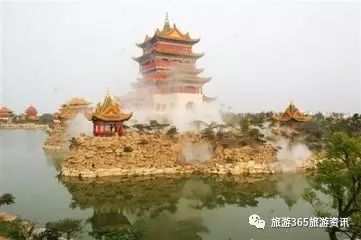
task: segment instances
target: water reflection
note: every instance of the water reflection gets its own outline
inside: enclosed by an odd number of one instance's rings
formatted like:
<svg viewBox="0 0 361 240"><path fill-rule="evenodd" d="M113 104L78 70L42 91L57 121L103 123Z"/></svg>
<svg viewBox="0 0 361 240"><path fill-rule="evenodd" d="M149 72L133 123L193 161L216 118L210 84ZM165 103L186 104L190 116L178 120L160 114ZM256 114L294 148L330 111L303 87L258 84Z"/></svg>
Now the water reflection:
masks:
<svg viewBox="0 0 361 240"><path fill-rule="evenodd" d="M260 199L276 197L279 193L277 187L277 182L280 181L280 177L255 178L245 177L188 176L164 176L166 177L128 178L112 178L101 180L82 180L70 178L63 178L62 182L72 196L72 201L70 205L74 208L78 207L82 209L90 208L94 210L93 216L86 221L92 225L93 235L100 239L99 235L110 230L115 230L141 222L144 233L145 239L202 239L200 234L211 231L203 224L202 209L214 209L223 207L230 204L242 207L256 207ZM282 196L288 196L286 191Z"/></svg>
<svg viewBox="0 0 361 240"><path fill-rule="evenodd" d="M0 168L0 191L13 193L16 197L16 203L11 206L3 206L1 211L21 216L27 219L35 219L42 225L48 222L68 217L80 219L87 223L84 233L80 239L99 239L106 234L115 230L126 236L143 236L137 239L204 239L208 240L243 239L291 239L295 240L312 239L329 239L323 229L273 229L269 227L272 216L312 217L312 208L298 197L307 184L303 175L266 176L262 178L241 178L209 176L170 176L154 178L106 179L89 180L67 179L57 179L57 175L64 156L60 153L48 152L45 156L42 145L47 135L43 132L35 131L0 131ZM262 231L249 227L248 216L256 212L267 221L266 229ZM116 239L133 239L124 237Z"/></svg>
<svg viewBox="0 0 361 240"><path fill-rule="evenodd" d="M61 163L64 159L67 153L64 151L54 151L44 150L45 155L47 160L47 164L50 166L54 166L57 171L60 171L61 167Z"/></svg>

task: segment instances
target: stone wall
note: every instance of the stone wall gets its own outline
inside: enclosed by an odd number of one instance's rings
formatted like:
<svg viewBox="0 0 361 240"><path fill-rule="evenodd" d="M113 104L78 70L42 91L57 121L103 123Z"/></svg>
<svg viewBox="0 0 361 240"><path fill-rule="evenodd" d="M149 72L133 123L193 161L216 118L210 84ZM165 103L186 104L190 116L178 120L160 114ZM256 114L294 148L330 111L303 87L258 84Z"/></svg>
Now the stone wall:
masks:
<svg viewBox="0 0 361 240"><path fill-rule="evenodd" d="M186 133L182 134L176 138L172 138L164 134L158 133L148 133L128 132L125 136L119 137L94 137L84 136L78 137L71 147L72 148L67 158L62 164L61 173L64 176L87 177L103 177L107 176L167 174L178 173L191 173L200 172L218 174L234 174L232 175L251 174L274 173L281 170L276 158L276 149L267 145L265 146L234 148L213 147L206 141L201 139L199 135L192 133ZM209 147L210 156L209 160L200 154L199 161L188 161L183 151L186 146L197 146L198 143Z"/></svg>

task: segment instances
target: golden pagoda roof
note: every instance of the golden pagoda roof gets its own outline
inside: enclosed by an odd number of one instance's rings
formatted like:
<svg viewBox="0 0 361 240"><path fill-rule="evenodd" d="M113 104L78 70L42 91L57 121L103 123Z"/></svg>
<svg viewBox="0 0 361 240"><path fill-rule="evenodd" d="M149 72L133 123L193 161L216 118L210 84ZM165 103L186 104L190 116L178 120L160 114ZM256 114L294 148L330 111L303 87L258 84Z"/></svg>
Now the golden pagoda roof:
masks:
<svg viewBox="0 0 361 240"><path fill-rule="evenodd" d="M68 105L78 105L76 106L83 105L88 105L91 103L82 98L75 97L71 99L65 104Z"/></svg>
<svg viewBox="0 0 361 240"><path fill-rule="evenodd" d="M76 109L68 105L67 105L63 107L62 107L59 112L59 117L66 119L70 119L74 117L75 117L76 113Z"/></svg>
<svg viewBox="0 0 361 240"><path fill-rule="evenodd" d="M300 112L300 110L294 105L292 101L291 101L289 105L286 109L284 113L277 116L274 116L275 119L282 122L290 121L292 120L302 122L309 121L310 119L310 117Z"/></svg>
<svg viewBox="0 0 361 240"><path fill-rule="evenodd" d="M61 106L58 112L54 114L54 117L57 118L69 119L74 118L79 111L85 107L86 107L91 103L82 98L77 97L73 97L65 103L61 105Z"/></svg>
<svg viewBox="0 0 361 240"><path fill-rule="evenodd" d="M92 117L93 120L97 120L97 119L105 121L126 121L130 119L132 117L133 113L124 113L121 111L121 107L119 99L116 98L111 96L109 92L108 91L104 99L103 103L98 103Z"/></svg>
<svg viewBox="0 0 361 240"><path fill-rule="evenodd" d="M149 37L147 34L143 43L137 44L137 46L142 47L144 47L144 43L145 43L153 39L158 38L172 40L179 41L188 42L193 44L199 42L200 39L192 39L189 34L188 32L184 34L177 28L175 24L174 23L172 28L169 22L168 14L166 14L166 16L164 24L162 30L156 29L155 33L154 33L153 37Z"/></svg>

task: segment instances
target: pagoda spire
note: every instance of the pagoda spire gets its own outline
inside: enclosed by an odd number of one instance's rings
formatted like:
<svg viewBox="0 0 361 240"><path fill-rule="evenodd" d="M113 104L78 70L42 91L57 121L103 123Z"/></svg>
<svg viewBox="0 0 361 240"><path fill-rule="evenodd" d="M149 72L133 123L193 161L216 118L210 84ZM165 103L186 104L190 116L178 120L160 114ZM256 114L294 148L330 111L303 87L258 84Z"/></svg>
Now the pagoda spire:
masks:
<svg viewBox="0 0 361 240"><path fill-rule="evenodd" d="M170 29L169 19L168 14L168 12L166 12L165 20L163 28L163 31Z"/></svg>

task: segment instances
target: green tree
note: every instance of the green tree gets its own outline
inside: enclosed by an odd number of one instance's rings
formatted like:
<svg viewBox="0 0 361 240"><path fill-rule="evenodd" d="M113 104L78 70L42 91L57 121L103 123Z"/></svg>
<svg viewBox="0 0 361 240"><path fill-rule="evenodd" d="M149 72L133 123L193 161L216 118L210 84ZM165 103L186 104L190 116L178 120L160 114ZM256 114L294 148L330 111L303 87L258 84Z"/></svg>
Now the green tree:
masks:
<svg viewBox="0 0 361 240"><path fill-rule="evenodd" d="M163 130L164 128L169 126L169 124L165 123L159 123L158 121L154 120L150 120L149 127L150 130L155 130L153 131L159 132Z"/></svg>
<svg viewBox="0 0 361 240"><path fill-rule="evenodd" d="M166 133L169 137L174 138L175 136L178 132L176 127L172 127L168 129Z"/></svg>
<svg viewBox="0 0 361 240"><path fill-rule="evenodd" d="M249 131L250 126L250 122L249 118L245 117L241 119L240 120L240 125L242 132L246 133L247 132Z"/></svg>
<svg viewBox="0 0 361 240"><path fill-rule="evenodd" d="M6 193L0 196L0 206L3 205L10 205L14 203L15 198L12 194L8 193Z"/></svg>
<svg viewBox="0 0 361 240"><path fill-rule="evenodd" d="M76 137L72 137L69 141L70 143L69 148L70 150L75 149L77 149L80 145L80 144Z"/></svg>
<svg viewBox="0 0 361 240"><path fill-rule="evenodd" d="M361 136L361 114L354 114L352 117L344 118L335 122L331 127L331 130L334 131L342 131L347 133L352 136Z"/></svg>
<svg viewBox="0 0 361 240"><path fill-rule="evenodd" d="M216 137L215 136L214 126L212 125L210 125L208 126L201 131L201 135L203 139L204 138L210 141L214 141Z"/></svg>
<svg viewBox="0 0 361 240"><path fill-rule="evenodd" d="M327 228L330 240L337 240L343 233L351 240L361 237L361 138L349 136L348 134L341 132L335 132L326 139L325 152L325 159L317 165L314 182L311 188L307 189L304 194L304 198L314 207L316 215L320 217L326 217L335 216L339 218L349 218L349 227L336 226ZM331 202L322 201L317 195L317 191L322 193L330 197Z"/></svg>
<svg viewBox="0 0 361 240"><path fill-rule="evenodd" d="M78 219L66 218L60 220L46 223L45 228L47 229L46 231L46 235L47 239L57 239L61 234L62 233L66 235L67 240L80 234L81 233L83 228L82 221Z"/></svg>
<svg viewBox="0 0 361 240"><path fill-rule="evenodd" d="M147 130L147 126L144 124L134 124L132 127L136 128L139 132L143 132L143 131Z"/></svg>
<svg viewBox="0 0 361 240"><path fill-rule="evenodd" d="M11 239L21 240L25 240L26 239L26 235L25 233L23 224L21 219L16 219L16 220L9 222L0 222L0 237L5 237Z"/></svg>
<svg viewBox="0 0 361 240"><path fill-rule="evenodd" d="M42 114L39 118L39 123L43 124L47 124L52 125L53 123L53 115L49 113L44 113L46 114Z"/></svg>
<svg viewBox="0 0 361 240"><path fill-rule="evenodd" d="M249 128L248 135L249 139L250 137L250 142L264 143L265 142L264 137L264 136L260 131L258 128L251 128L250 130Z"/></svg>
<svg viewBox="0 0 361 240"><path fill-rule="evenodd" d="M88 234L92 236L97 239L112 240L139 240L144 239L145 227L145 222L141 220L137 220L134 224L121 227L118 229L112 230L94 231Z"/></svg>

